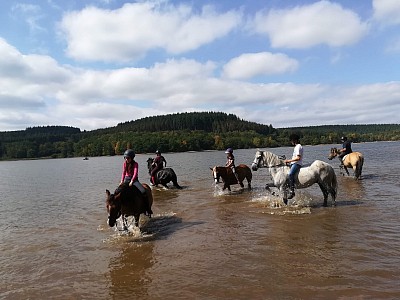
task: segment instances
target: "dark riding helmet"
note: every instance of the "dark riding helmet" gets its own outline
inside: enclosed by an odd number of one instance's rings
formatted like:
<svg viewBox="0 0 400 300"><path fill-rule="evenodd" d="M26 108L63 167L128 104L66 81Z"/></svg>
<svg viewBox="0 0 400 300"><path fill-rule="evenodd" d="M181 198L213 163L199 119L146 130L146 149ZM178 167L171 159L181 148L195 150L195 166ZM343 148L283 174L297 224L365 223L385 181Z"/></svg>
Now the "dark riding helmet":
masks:
<svg viewBox="0 0 400 300"><path fill-rule="evenodd" d="M341 141L347 141L347 137L346 136L342 136L341 139Z"/></svg>
<svg viewBox="0 0 400 300"><path fill-rule="evenodd" d="M160 150L156 150L155 152L156 154L160 154L161 156L161 154Z"/></svg>
<svg viewBox="0 0 400 300"><path fill-rule="evenodd" d="M229 148L224 152L228 154L229 153L233 153L233 149L231 148Z"/></svg>
<svg viewBox="0 0 400 300"><path fill-rule="evenodd" d="M135 152L131 149L127 149L124 153L124 158L131 157L129 158L134 159L135 155Z"/></svg>

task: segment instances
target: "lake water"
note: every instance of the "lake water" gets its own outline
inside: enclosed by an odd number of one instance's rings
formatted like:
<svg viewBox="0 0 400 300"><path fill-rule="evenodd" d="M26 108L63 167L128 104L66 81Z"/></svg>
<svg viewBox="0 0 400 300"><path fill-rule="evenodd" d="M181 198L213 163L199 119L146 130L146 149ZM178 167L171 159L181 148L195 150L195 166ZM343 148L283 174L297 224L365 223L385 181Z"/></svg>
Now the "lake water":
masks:
<svg viewBox="0 0 400 300"><path fill-rule="evenodd" d="M336 207L322 207L322 194L317 186L298 191L288 206L279 206L280 198L271 195L264 189L265 183L272 181L266 168L253 173L252 191L241 191L238 186L232 186L232 192L221 192L221 186L214 185L210 167L224 164L227 158L223 151L165 154L168 164L177 174L182 190L154 188L154 218L141 217L142 234L136 231L126 234L106 225L105 189L114 190L119 182L123 160L121 156L92 158L84 162L83 158L0 162L1 217L0 222L0 299L7 299L149 299L400 299L400 217L399 142L353 144L353 149L366 155L362 180L339 176L339 160L327 161L331 145L305 146L305 162L321 159L332 164L338 176L338 195ZM248 150L235 150L236 163L252 164L256 149ZM145 160L151 155L137 155L140 166L140 181L149 183ZM293 148L268 149L277 154L291 155Z"/></svg>

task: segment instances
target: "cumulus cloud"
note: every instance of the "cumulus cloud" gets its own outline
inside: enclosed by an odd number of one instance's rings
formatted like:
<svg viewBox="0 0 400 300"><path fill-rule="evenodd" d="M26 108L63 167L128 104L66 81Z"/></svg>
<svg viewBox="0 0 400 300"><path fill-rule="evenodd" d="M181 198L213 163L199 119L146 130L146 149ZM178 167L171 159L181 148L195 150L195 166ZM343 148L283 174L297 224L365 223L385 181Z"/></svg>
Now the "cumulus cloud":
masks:
<svg viewBox="0 0 400 300"><path fill-rule="evenodd" d="M374 18L375 19L380 22L386 25L395 25L400 24L400 2L397 0L373 0Z"/></svg>
<svg viewBox="0 0 400 300"><path fill-rule="evenodd" d="M262 52L260 53L249 53L243 54L229 61L223 68L223 73L224 77L235 79L246 79L261 75L266 75L281 74L295 71L298 67L298 63L295 59L289 58L286 54L278 53L274 54L269 52Z"/></svg>
<svg viewBox="0 0 400 300"><path fill-rule="evenodd" d="M296 48L300 49L307 48L322 44L334 47L349 45L356 43L368 32L368 25L362 22L356 13L350 10L342 8L339 4L323 0L310 5L298 6L286 9L273 9L269 11L262 11L257 13L255 17L253 27L255 32L268 35L270 39L272 47L279 48Z"/></svg>
<svg viewBox="0 0 400 300"><path fill-rule="evenodd" d="M108 10L91 7L65 14L60 24L60 28L67 41L67 53L70 57L80 60L118 62L125 62L134 61L142 57L149 51L155 49L163 49L169 53L175 54L193 50L224 36L239 26L241 19L241 13L234 11L229 11L218 15L211 6L205 6L199 14L194 13L191 7L184 5L175 6L166 2L161 4L153 2L128 3L115 10Z"/></svg>

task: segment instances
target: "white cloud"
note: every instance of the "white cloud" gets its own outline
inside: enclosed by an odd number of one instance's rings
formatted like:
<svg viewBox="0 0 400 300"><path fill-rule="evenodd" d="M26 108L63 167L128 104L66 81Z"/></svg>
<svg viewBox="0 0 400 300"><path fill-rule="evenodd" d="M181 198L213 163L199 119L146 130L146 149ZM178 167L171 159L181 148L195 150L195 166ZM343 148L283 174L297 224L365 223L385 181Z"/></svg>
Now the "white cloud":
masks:
<svg viewBox="0 0 400 300"><path fill-rule="evenodd" d="M324 44L333 47L339 47L354 44L360 40L368 32L368 25L362 22L356 13L350 10L343 8L338 4L323 0L310 5L298 6L288 9L273 9L267 12L263 11L256 14L253 26L256 32L262 34L267 34L270 38L272 47L279 48L297 48L302 49Z"/></svg>
<svg viewBox="0 0 400 300"><path fill-rule="evenodd" d="M246 79L261 75L268 75L281 74L295 71L298 67L298 62L294 59L288 57L287 55L280 53L275 54L267 52L262 52L260 53L249 53L243 54L229 61L223 68L223 75L228 78L235 79Z"/></svg>
<svg viewBox="0 0 400 300"><path fill-rule="evenodd" d="M134 61L144 56L148 50L161 48L170 53L175 54L193 50L214 40L224 36L237 27L241 21L241 13L230 11L220 14L216 13L210 6L205 6L200 14L195 14L189 6L184 5L174 6L167 3L157 4L153 2L128 3L115 10L105 10L94 7L89 7L82 10L65 14L61 22L60 27L67 40L67 54L71 57L79 60L100 61L110 61L123 62Z"/></svg>
<svg viewBox="0 0 400 300"><path fill-rule="evenodd" d="M374 18L375 19L382 23L386 25L395 25L400 24L400 1L396 0L373 0Z"/></svg>

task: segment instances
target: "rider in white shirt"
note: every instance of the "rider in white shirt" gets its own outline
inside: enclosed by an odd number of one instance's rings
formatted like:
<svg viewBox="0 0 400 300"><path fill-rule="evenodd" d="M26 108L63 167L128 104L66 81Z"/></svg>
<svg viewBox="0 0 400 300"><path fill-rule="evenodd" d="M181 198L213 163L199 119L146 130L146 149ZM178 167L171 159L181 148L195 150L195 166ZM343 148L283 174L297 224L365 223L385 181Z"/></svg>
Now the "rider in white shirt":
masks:
<svg viewBox="0 0 400 300"><path fill-rule="evenodd" d="M289 192L288 199L294 198L295 194L294 190L295 182L295 176L300 169L303 164L303 148L301 144L300 143L300 139L298 135L294 134L293 133L290 137L291 144L295 146L293 151L292 158L293 159L284 160L285 164L290 164L290 170L288 175L289 177L289 188L290 194Z"/></svg>

